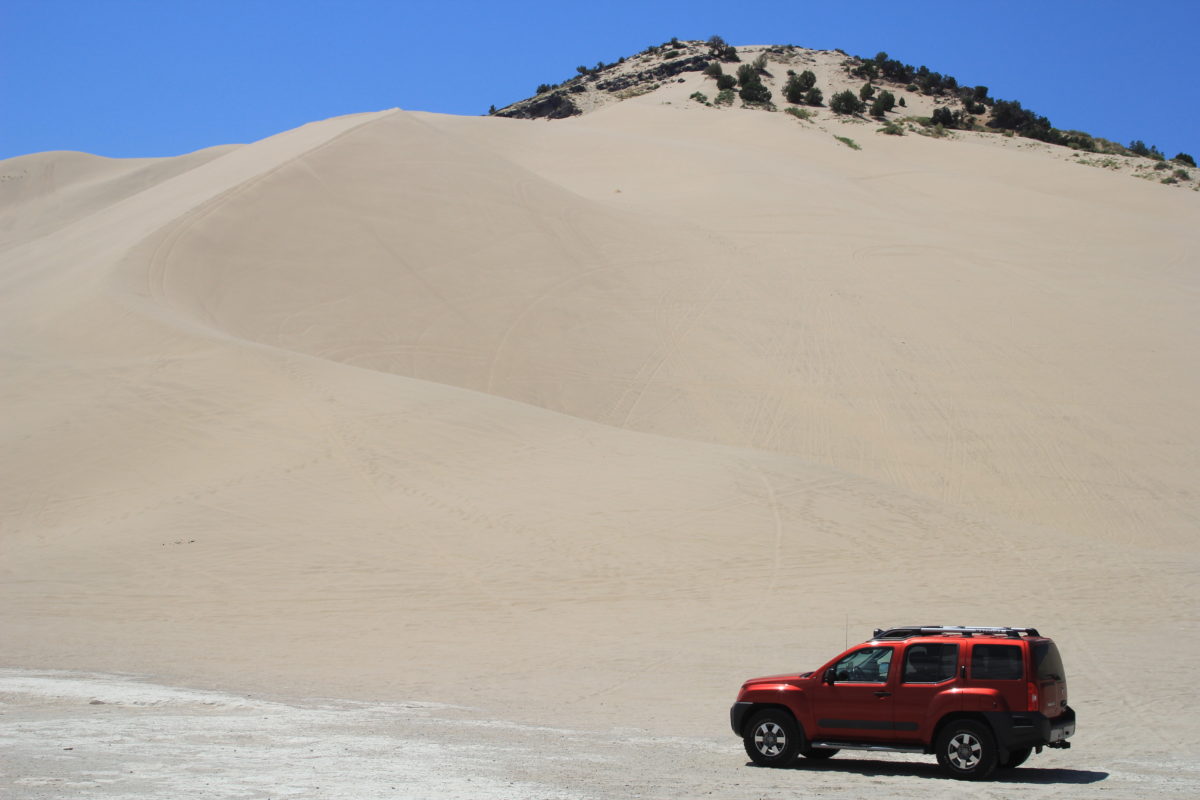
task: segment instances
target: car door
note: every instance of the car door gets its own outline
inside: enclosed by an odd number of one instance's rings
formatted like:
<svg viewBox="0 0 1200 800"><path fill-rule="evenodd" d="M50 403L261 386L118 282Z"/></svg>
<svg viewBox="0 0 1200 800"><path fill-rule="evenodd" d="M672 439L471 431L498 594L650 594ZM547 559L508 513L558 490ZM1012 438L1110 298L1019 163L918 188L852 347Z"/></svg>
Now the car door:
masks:
<svg viewBox="0 0 1200 800"><path fill-rule="evenodd" d="M895 737L897 741L925 742L931 739L935 723L945 715L961 708L961 692L956 690L960 683L960 645L956 642L914 642L904 648L901 665L897 670L897 682L893 702L893 714Z"/></svg>
<svg viewBox="0 0 1200 800"><path fill-rule="evenodd" d="M812 709L816 730L810 733L811 738L862 740L885 740L893 738L892 686L894 677L891 665L895 650L895 645L872 645L858 648L844 655L826 669L821 682L813 691Z"/></svg>

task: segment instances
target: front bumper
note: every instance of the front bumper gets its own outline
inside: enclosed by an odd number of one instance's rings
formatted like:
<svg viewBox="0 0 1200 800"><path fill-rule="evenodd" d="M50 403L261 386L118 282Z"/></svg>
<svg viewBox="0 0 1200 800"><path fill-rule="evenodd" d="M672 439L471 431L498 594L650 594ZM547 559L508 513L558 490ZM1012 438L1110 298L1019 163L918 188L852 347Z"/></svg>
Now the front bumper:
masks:
<svg viewBox="0 0 1200 800"><path fill-rule="evenodd" d="M739 701L733 704L730 710L730 721L733 732L739 737L743 736L743 728L746 718L754 704L749 702Z"/></svg>

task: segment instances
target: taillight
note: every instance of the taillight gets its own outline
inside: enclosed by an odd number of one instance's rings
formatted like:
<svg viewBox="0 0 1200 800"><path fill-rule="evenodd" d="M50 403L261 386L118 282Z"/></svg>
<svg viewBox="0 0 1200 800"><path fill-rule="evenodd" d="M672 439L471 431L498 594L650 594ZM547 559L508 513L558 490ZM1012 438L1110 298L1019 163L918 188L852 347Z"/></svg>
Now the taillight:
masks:
<svg viewBox="0 0 1200 800"><path fill-rule="evenodd" d="M1027 682L1027 710L1031 712L1037 712L1041 710L1040 705L1039 686L1033 682Z"/></svg>

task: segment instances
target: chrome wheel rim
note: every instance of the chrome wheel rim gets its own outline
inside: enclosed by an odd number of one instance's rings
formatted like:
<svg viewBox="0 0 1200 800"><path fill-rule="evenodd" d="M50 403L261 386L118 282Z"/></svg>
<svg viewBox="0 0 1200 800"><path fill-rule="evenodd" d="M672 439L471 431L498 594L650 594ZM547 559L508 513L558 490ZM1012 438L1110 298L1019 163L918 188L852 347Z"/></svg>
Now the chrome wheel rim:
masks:
<svg viewBox="0 0 1200 800"><path fill-rule="evenodd" d="M982 760L982 745L979 739L970 733L966 732L960 732L950 739L947 749L947 756L951 765L960 770L970 770L976 767Z"/></svg>
<svg viewBox="0 0 1200 800"><path fill-rule="evenodd" d="M782 727L773 722L764 722L757 726L754 735L754 741L756 749L765 756L778 756L785 748L787 744L787 736Z"/></svg>

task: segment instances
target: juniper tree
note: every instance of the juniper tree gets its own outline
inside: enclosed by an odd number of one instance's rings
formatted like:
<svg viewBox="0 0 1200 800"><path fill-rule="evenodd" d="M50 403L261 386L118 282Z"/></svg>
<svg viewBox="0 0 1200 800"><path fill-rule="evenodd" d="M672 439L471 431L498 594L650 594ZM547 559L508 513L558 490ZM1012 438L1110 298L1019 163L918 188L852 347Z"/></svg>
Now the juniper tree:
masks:
<svg viewBox="0 0 1200 800"><path fill-rule="evenodd" d="M885 89L876 97L871 106L870 112L873 117L883 117L886 112L892 111L896 103L894 95Z"/></svg>
<svg viewBox="0 0 1200 800"><path fill-rule="evenodd" d="M834 94L829 105L831 110L840 114L854 114L859 113L864 110L865 106L859 98L850 90L847 90Z"/></svg>

